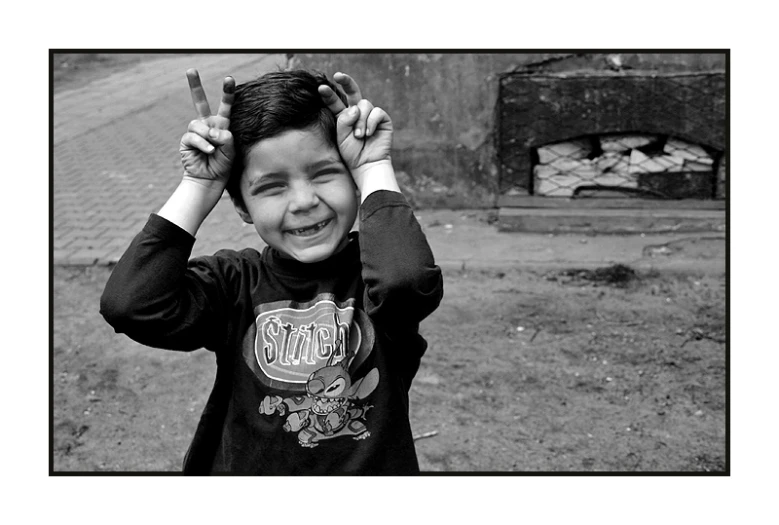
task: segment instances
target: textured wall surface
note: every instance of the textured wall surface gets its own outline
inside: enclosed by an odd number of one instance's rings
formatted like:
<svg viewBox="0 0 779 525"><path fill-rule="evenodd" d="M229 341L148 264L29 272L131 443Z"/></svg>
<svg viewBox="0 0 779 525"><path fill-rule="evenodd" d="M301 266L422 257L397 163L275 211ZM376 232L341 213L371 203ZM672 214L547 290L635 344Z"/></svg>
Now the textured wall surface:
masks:
<svg viewBox="0 0 779 525"><path fill-rule="evenodd" d="M588 135L628 132L674 136L724 152L727 140L726 117L726 79L724 73L622 73L610 72L594 74L549 74L537 75L515 74L505 76L501 83L498 123L498 156L501 162L500 188L528 188L532 169L531 149L542 145Z"/></svg>
<svg viewBox="0 0 779 525"><path fill-rule="evenodd" d="M318 70L330 76L337 71L349 73L358 81L365 96L388 111L396 128L393 157L402 186L419 207L491 207L500 192L499 169L496 144L497 104L500 74L519 71L552 73L612 70L617 67L634 71L682 72L724 70L726 63L726 54L669 54L499 53L393 53L297 54L292 61L294 65Z"/></svg>

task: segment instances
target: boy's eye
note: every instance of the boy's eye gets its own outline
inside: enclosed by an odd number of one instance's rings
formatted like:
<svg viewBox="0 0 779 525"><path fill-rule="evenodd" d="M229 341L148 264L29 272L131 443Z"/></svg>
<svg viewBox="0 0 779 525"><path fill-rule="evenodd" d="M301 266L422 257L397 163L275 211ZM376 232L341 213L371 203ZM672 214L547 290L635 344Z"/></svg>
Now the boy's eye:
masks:
<svg viewBox="0 0 779 525"><path fill-rule="evenodd" d="M275 183L270 183L261 185L256 187L254 191L255 194L268 194L277 193L284 189L284 184L277 182L273 182Z"/></svg>
<svg viewBox="0 0 779 525"><path fill-rule="evenodd" d="M341 174L341 170L336 169L324 170L316 173L313 178L317 180L329 180Z"/></svg>

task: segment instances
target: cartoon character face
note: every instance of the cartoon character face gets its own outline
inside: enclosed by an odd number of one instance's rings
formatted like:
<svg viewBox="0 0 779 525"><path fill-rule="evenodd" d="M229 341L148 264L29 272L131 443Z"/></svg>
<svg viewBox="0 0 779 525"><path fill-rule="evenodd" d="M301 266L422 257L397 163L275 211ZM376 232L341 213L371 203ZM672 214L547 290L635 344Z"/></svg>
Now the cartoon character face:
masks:
<svg viewBox="0 0 779 525"><path fill-rule="evenodd" d="M310 374L306 383L307 396L294 396L286 399L273 395L266 396L260 405L259 412L264 415L279 414L287 418L283 429L288 432L296 432L301 446L308 447L317 446L318 441L346 435L359 439L365 439L370 435L365 422L365 415L372 406L360 402L377 388L379 380L379 371L375 367L364 377L353 382L348 367L354 352L350 348L338 363L333 364L334 359L343 353L338 351L344 343L340 337L336 340L335 348L326 365ZM340 323L337 313L334 313L334 326L338 327Z"/></svg>
<svg viewBox="0 0 779 525"><path fill-rule="evenodd" d="M324 367L312 373L309 377L306 385L306 389L309 395L317 397L332 398L340 398L351 386L351 379L345 368L338 363L337 365Z"/></svg>

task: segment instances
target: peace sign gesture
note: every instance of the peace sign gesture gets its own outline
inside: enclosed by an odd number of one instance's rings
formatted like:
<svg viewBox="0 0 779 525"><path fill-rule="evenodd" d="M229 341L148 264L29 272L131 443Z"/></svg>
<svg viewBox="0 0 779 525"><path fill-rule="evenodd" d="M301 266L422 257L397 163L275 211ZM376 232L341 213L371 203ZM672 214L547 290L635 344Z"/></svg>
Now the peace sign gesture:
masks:
<svg viewBox="0 0 779 525"><path fill-rule="evenodd" d="M196 69L188 69L187 76L193 101L198 117L189 123L187 131L183 136L180 143L181 160L185 171L184 178L189 178L207 186L223 189L226 184L235 153L232 135L229 130L230 114L235 95L235 80L231 77L225 77L223 85L223 93L217 113L213 115Z"/></svg>
<svg viewBox="0 0 779 525"><path fill-rule="evenodd" d="M318 91L324 103L337 118L337 139L340 154L353 174L357 169L379 161L390 161L393 127L389 115L382 109L374 106L369 100L363 98L358 84L349 75L338 72L332 77L346 95L347 104L343 103L331 87L323 84L319 86Z"/></svg>

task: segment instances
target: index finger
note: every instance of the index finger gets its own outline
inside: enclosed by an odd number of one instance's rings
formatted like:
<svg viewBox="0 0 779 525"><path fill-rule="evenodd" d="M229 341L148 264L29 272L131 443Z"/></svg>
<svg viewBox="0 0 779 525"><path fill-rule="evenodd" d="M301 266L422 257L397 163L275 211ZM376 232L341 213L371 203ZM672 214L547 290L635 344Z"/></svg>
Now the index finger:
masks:
<svg viewBox="0 0 779 525"><path fill-rule="evenodd" d="M333 114L337 115L347 107L331 87L325 84L318 85L318 91L324 103Z"/></svg>
<svg viewBox="0 0 779 525"><path fill-rule="evenodd" d="M204 118L211 116L211 112L205 91L202 86L198 71L195 69L189 69L186 73L193 102L199 117Z"/></svg>
<svg viewBox="0 0 779 525"><path fill-rule="evenodd" d="M217 115L228 119L230 118L231 108L235 98L235 89L236 87L234 78L227 76L223 82L223 92L221 101L218 110Z"/></svg>
<svg viewBox="0 0 779 525"><path fill-rule="evenodd" d="M343 89L344 93L346 94L347 100L349 106L356 105L363 98L358 85L354 79L348 75L340 72L336 72L333 78Z"/></svg>

